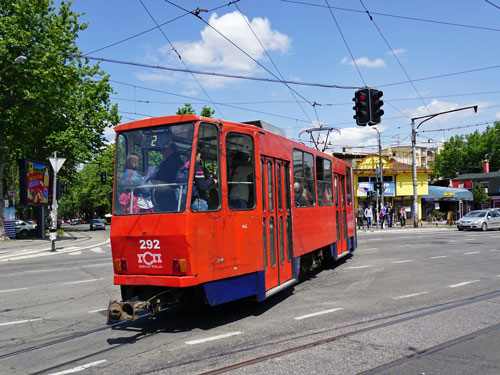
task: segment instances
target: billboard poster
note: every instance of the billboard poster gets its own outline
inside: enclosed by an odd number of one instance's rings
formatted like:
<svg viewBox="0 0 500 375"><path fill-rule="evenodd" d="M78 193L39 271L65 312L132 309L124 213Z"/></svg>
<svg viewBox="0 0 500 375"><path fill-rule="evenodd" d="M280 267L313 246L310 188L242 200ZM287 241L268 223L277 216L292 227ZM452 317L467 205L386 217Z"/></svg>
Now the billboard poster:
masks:
<svg viewBox="0 0 500 375"><path fill-rule="evenodd" d="M360 197L367 197L367 192L370 191L374 191L373 182L358 182L357 191L357 196Z"/></svg>
<svg viewBox="0 0 500 375"><path fill-rule="evenodd" d="M50 164L28 159L23 159L20 164L20 200L22 205L49 205L50 179Z"/></svg>

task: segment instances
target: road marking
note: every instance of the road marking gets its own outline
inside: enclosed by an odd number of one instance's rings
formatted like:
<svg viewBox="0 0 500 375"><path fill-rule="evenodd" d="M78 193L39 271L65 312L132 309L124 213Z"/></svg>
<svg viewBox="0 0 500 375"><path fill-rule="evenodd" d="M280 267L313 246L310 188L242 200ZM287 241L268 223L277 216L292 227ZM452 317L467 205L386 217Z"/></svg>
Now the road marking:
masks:
<svg viewBox="0 0 500 375"><path fill-rule="evenodd" d="M42 318L38 318L36 319L32 319L24 320L14 321L12 322L0 323L0 326L14 325L17 324L29 323L42 320Z"/></svg>
<svg viewBox="0 0 500 375"><path fill-rule="evenodd" d="M448 256L441 255L443 256L438 256L430 257L430 259L436 259L445 258Z"/></svg>
<svg viewBox="0 0 500 375"><path fill-rule="evenodd" d="M369 251L378 250L378 248L368 248L364 249L365 248L361 249L358 249L359 252L359 250L364 251Z"/></svg>
<svg viewBox="0 0 500 375"><path fill-rule="evenodd" d="M70 285L75 284L86 283L101 280L103 280L103 278L97 278L95 279L83 280L79 281L75 281L71 282L63 283L60 285Z"/></svg>
<svg viewBox="0 0 500 375"><path fill-rule="evenodd" d="M89 249L93 252L98 253L104 253L104 250L100 247L97 247Z"/></svg>
<svg viewBox="0 0 500 375"><path fill-rule="evenodd" d="M97 361L93 362L80 366L70 369L54 373L48 374L51 375L63 375L78 372L82 371L91 367L93 367L103 363L107 362L107 360L99 360L101 361Z"/></svg>
<svg viewBox="0 0 500 375"><path fill-rule="evenodd" d="M341 310L343 310L343 308L333 308L335 309L331 309L318 312L305 315L293 318L296 320L300 320L312 317L329 313Z"/></svg>
<svg viewBox="0 0 500 375"><path fill-rule="evenodd" d="M82 253L82 251L78 251L69 253L67 254L71 256L76 255L81 255Z"/></svg>
<svg viewBox="0 0 500 375"><path fill-rule="evenodd" d="M361 269L365 268L372 267L372 265L366 265L362 266L353 266L347 267L344 269Z"/></svg>
<svg viewBox="0 0 500 375"><path fill-rule="evenodd" d="M188 341L184 342L189 345L193 345L207 342L221 339L237 335L239 335L243 332L238 331L237 332L233 332L221 335L209 337L202 339Z"/></svg>
<svg viewBox="0 0 500 375"><path fill-rule="evenodd" d="M15 291L27 290L29 288L15 288L17 289L1 290L0 289L0 293L14 292Z"/></svg>
<svg viewBox="0 0 500 375"><path fill-rule="evenodd" d="M481 280L472 280L474 281L469 281L456 284L452 285L449 285L450 288L452 288L464 286L472 283L478 282Z"/></svg>
<svg viewBox="0 0 500 375"><path fill-rule="evenodd" d="M88 313L95 313L105 311L108 309L106 308L102 308L100 309L88 311Z"/></svg>
<svg viewBox="0 0 500 375"><path fill-rule="evenodd" d="M411 262L414 260L400 260L402 261L396 261L392 262L393 264L404 263Z"/></svg>
<svg viewBox="0 0 500 375"><path fill-rule="evenodd" d="M83 265L80 267L97 267L108 266L112 266L112 263L100 263L96 264Z"/></svg>
<svg viewBox="0 0 500 375"><path fill-rule="evenodd" d="M475 251L471 252L463 253L463 255L467 255L476 254L480 253L480 251Z"/></svg>
<svg viewBox="0 0 500 375"><path fill-rule="evenodd" d="M395 300L397 300L406 298L410 298L416 296L423 295L421 294L426 294L429 292L419 292L421 293L417 293L406 295L395 297L392 298Z"/></svg>

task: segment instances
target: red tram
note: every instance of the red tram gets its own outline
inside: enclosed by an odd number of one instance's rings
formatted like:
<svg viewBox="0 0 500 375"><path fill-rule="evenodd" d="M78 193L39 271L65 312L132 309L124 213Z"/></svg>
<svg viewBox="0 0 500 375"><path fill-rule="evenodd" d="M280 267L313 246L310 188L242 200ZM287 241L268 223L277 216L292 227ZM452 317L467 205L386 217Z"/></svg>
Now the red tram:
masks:
<svg viewBox="0 0 500 375"><path fill-rule="evenodd" d="M353 188L351 167L348 163L290 140L266 129L261 121L250 124L236 123L189 115L151 118L117 126L112 228L110 234L114 269L114 283L121 286L122 302L110 301L108 316L110 320L134 319L139 311L147 307L152 314L171 304L200 299L211 306L247 297L261 301L297 282L300 274L315 268L325 261L332 262L354 251L357 245L353 206Z"/></svg>

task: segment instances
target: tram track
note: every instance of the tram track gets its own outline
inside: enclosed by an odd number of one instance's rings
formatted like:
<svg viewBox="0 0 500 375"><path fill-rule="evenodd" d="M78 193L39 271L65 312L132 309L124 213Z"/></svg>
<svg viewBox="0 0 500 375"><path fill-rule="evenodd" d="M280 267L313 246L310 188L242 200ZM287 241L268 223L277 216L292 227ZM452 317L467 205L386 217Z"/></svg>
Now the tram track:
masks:
<svg viewBox="0 0 500 375"><path fill-rule="evenodd" d="M319 346L328 344L338 340L351 337L379 329L428 316L449 310L472 304L486 301L500 296L500 291L472 297L458 301L452 302L438 306L433 306L404 313L405 315L410 314L409 316L394 319L359 329L298 345L282 350L263 355L247 360L201 373L198 375L213 375L239 369L280 357ZM500 323L487 328L447 342L425 350L413 355L416 359L418 354L420 356L431 354L436 351L474 337L500 328ZM390 363L368 371L361 374L374 374L409 360L412 356L409 356ZM428 311L419 312L415 313L416 311L424 309Z"/></svg>
<svg viewBox="0 0 500 375"><path fill-rule="evenodd" d="M486 301L500 296L500 290L490 293L450 302L424 307L414 310L377 318L371 320L350 324L351 327L363 324L370 324L369 326L340 334L294 346L283 350L270 353L230 365L200 373L202 375L219 374L246 367L297 352L328 344L338 340L351 337L368 332L449 310L472 304ZM109 352L131 343L135 343L154 336L167 330L174 330L183 326L187 323L193 324L193 317L186 313L182 321L176 320L175 325L168 328L164 327L160 329L143 327L141 334L128 338L124 338L112 346L92 352L32 373L33 375L42 374ZM43 343L0 355L0 360L18 357L39 350L45 349L109 329L134 327L134 322L122 321L108 325L101 326L69 335ZM378 373L373 371L381 371L422 355L427 355L461 340L472 338L474 334L469 335L439 345L434 348L430 348L392 362L366 372L367 375ZM149 317L148 313L140 316L136 322L143 321ZM168 370L168 368L156 368L155 371ZM489 329L500 329L500 324L494 327ZM162 310L162 315L168 310ZM184 365L178 362L176 366ZM200 361L206 360L200 357Z"/></svg>

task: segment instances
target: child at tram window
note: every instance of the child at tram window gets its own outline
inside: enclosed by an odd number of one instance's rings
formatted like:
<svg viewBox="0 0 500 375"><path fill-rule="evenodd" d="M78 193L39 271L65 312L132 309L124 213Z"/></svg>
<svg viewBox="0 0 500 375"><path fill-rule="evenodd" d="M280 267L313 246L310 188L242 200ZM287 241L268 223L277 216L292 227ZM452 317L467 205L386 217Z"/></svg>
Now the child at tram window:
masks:
<svg viewBox="0 0 500 375"><path fill-rule="evenodd" d="M123 184L129 191L133 191L134 201L133 203L134 207L136 203L135 199L137 198L137 206L139 210L139 213L154 212L153 205L151 199L150 188L144 188L144 186L151 183L150 181L146 182L143 176L138 171L140 158L138 154L132 153L127 156L122 175ZM120 196L120 199L126 200L126 196ZM135 206L132 212L136 213L137 209Z"/></svg>

